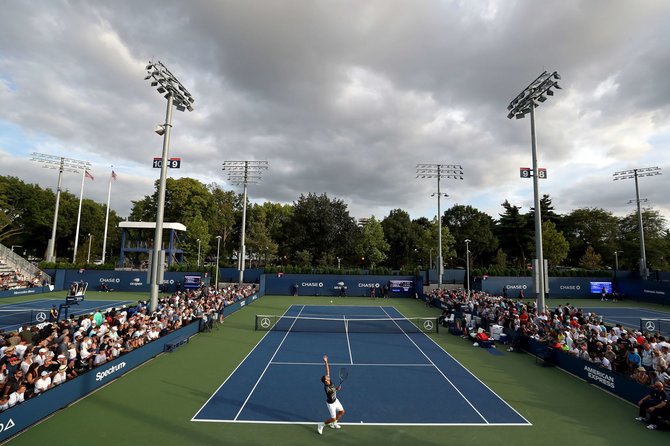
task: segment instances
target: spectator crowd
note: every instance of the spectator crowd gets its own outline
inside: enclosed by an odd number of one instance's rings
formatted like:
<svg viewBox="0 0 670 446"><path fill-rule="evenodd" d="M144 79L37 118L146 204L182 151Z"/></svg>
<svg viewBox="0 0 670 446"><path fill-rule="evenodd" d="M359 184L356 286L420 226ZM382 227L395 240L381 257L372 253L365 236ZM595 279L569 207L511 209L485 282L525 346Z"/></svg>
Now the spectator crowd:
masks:
<svg viewBox="0 0 670 446"><path fill-rule="evenodd" d="M231 286L217 290L212 287L203 286L197 289L177 292L159 299L156 311L150 312L147 301L140 301L134 306L110 309L105 311L96 310L93 314L76 316L56 322L49 322L29 327L24 325L20 330L0 334L0 412L8 409L95 368L119 357L199 319L211 323L222 319L224 308L253 294L256 289L252 286Z"/></svg>
<svg viewBox="0 0 670 446"><path fill-rule="evenodd" d="M602 316L584 311L567 303L539 312L533 302L526 302L522 296L515 298L491 295L483 292L467 292L463 290L447 290L435 289L428 295L426 303L443 309L442 319L446 319L452 315L470 314L481 318L481 326L487 328L493 325L502 325L511 342L508 352L520 349L528 339L534 339L554 350L577 357L604 369L615 371L642 385L665 392L670 388L670 342L658 333L645 333L616 324L608 326L604 324ZM460 318L454 318L454 325L467 337L468 331L477 328ZM665 403L660 408L665 414L670 414L670 407ZM648 427L655 430L657 423L651 422Z"/></svg>

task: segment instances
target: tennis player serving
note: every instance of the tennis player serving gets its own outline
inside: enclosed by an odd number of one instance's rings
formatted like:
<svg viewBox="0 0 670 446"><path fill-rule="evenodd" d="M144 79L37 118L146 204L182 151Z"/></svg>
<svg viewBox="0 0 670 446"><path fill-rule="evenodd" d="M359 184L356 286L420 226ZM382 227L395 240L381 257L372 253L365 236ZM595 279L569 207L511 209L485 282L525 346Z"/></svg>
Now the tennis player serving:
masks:
<svg viewBox="0 0 670 446"><path fill-rule="evenodd" d="M323 384L327 399L327 405L330 417L325 422L319 423L317 429L319 434L322 434L325 425L338 430L341 426L338 424L338 420L345 414L344 408L337 397L337 391L341 389L341 386L335 386L330 379L330 372L327 354L322 357L325 365L326 374L320 378Z"/></svg>

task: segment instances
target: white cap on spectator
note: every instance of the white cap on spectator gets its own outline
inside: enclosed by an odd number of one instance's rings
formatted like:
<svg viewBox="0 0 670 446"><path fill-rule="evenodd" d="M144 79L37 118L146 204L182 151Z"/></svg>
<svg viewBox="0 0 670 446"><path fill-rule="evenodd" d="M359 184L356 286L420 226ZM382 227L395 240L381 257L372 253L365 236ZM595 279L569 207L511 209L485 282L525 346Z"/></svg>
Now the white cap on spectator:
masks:
<svg viewBox="0 0 670 446"><path fill-rule="evenodd" d="M50 374L46 371L43 371L41 374L41 376L46 376Z"/></svg>

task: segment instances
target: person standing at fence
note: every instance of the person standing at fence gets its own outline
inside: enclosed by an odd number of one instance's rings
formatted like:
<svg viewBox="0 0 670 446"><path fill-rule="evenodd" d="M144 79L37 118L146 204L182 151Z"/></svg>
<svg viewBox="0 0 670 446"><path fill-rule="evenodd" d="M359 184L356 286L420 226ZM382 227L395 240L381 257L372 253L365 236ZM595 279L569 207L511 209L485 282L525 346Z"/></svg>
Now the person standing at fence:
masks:
<svg viewBox="0 0 670 446"><path fill-rule="evenodd" d="M49 320L49 322L57 322L59 313L58 310L55 305L53 305L50 311Z"/></svg>
<svg viewBox="0 0 670 446"><path fill-rule="evenodd" d="M330 417L323 422L318 424L317 430L319 434L322 434L325 424L332 428L339 429L340 427L338 420L344 415L345 411L341 403L337 397L337 391L340 390L340 386L335 387L330 378L330 373L328 360L328 356L324 354L323 359L325 366L326 374L321 377L321 381L324 385L327 401L327 405Z"/></svg>

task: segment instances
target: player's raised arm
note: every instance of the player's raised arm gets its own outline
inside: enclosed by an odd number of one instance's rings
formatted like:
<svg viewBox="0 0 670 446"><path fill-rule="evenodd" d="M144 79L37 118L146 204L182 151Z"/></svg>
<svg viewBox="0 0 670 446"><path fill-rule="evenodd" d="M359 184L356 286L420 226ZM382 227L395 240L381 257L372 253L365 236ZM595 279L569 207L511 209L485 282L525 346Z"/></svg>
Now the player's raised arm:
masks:
<svg viewBox="0 0 670 446"><path fill-rule="evenodd" d="M326 355L324 355L323 358L324 364L325 362L326 376L329 378L330 373L329 372L328 356Z"/></svg>

